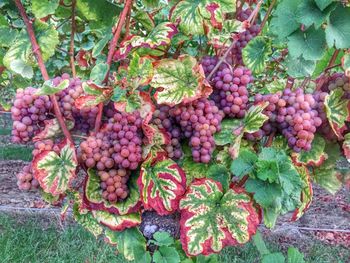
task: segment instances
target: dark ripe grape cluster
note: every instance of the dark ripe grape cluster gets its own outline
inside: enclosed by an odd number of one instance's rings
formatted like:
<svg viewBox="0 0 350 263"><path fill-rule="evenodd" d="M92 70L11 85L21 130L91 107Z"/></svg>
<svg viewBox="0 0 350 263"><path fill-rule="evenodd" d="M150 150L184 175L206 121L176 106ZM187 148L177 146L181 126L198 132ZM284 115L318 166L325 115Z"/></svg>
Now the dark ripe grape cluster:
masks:
<svg viewBox="0 0 350 263"><path fill-rule="evenodd" d="M182 151L180 142L182 135L180 127L178 126L174 117L170 116L170 107L165 105L161 105L158 109L155 110L151 123L155 124L159 128L163 129L167 132L169 136L171 141L170 144L169 144L164 147L168 154L168 157L173 159L177 159L181 158L182 154Z"/></svg>
<svg viewBox="0 0 350 263"><path fill-rule="evenodd" d="M345 93L344 96L346 99L350 99L350 79L342 73L336 73L331 76L325 86L326 89L324 91L328 92L334 90L338 88L342 88Z"/></svg>
<svg viewBox="0 0 350 263"><path fill-rule="evenodd" d="M12 141L16 143L27 142L44 126L44 122L48 117L52 108L52 103L47 95L41 96L35 95L37 89L30 87L23 89L18 89L16 95L13 105L11 109L11 113L13 122L12 137Z"/></svg>
<svg viewBox="0 0 350 263"><path fill-rule="evenodd" d="M60 109L64 117L68 119L75 120L75 129L87 133L94 125L98 110L98 106L86 107L79 109L75 106L75 100L84 94L81 80L78 78L71 78L68 74L64 73L61 77L57 77L53 79L53 84L57 86L64 80L69 80L69 86L65 89L56 94L56 95Z"/></svg>
<svg viewBox="0 0 350 263"><path fill-rule="evenodd" d="M22 170L17 174L16 175L17 181L17 185L20 190L28 191L30 190L34 190L39 188L39 182L34 178L31 164L24 166Z"/></svg>
<svg viewBox="0 0 350 263"><path fill-rule="evenodd" d="M258 25L252 25L252 26L248 28L244 31L235 35L234 38L234 42L233 47L226 60L231 65L244 65L242 56L242 52L243 48L247 45L249 41L258 35L260 31L260 26Z"/></svg>
<svg viewBox="0 0 350 263"><path fill-rule="evenodd" d="M129 181L130 172L125 169L112 169L108 171L98 171L98 175L99 175L101 181L100 186L102 190L102 197L106 200L112 203L115 203L126 198L129 194L129 190L127 185L128 179Z"/></svg>
<svg viewBox="0 0 350 263"><path fill-rule="evenodd" d="M252 13L253 11L252 9L248 8L244 9L243 9L238 12L237 12L236 16L237 20L241 21L242 22L248 20L248 19Z"/></svg>
<svg viewBox="0 0 350 263"><path fill-rule="evenodd" d="M87 140L83 141L80 146L82 160L83 160L88 168L97 168L97 170L102 171L114 168L121 168L133 170L136 170L141 161L142 157L142 133L141 128L142 120L139 113L135 111L134 113L120 113L118 112L114 114L113 118L110 118L104 128L99 132L88 137Z"/></svg>
<svg viewBox="0 0 350 263"><path fill-rule="evenodd" d="M266 96L258 95L254 98L256 102L261 102L268 101L269 104L264 113L269 117L268 121L272 127L276 127L284 136L288 141L288 145L296 152L300 152L301 150L308 151L310 150L312 141L317 128L321 126L322 120L319 116L317 111L318 105L312 94L305 94L302 89L299 88L294 91L290 89L285 89L282 95L281 93Z"/></svg>
<svg viewBox="0 0 350 263"><path fill-rule="evenodd" d="M195 162L209 163L211 159L211 156L215 148L215 144L213 134L220 131L223 114L215 104L214 102L206 99L200 99L190 103L178 105L170 110L170 115L174 117L180 126L183 133L184 137L189 138L189 144L192 150L192 155Z"/></svg>
<svg viewBox="0 0 350 263"><path fill-rule="evenodd" d="M214 89L211 98L216 104L224 113L226 115L230 117L243 118L245 114L247 108L248 98L248 94L247 85L253 81L253 78L250 70L244 67L238 67L231 69L228 65L223 63L220 66L218 70L210 81ZM212 70L217 62L217 58L207 56L202 59L202 66L206 74Z"/></svg>

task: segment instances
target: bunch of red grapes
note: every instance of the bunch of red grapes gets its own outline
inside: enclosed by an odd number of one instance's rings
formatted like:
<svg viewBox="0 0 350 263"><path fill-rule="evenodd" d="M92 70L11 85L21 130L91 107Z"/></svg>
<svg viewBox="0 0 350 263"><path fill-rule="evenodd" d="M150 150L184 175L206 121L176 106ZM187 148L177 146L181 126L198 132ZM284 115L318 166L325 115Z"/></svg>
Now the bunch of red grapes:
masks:
<svg viewBox="0 0 350 263"><path fill-rule="evenodd" d="M113 118L110 118L105 126L101 131L88 137L87 140L83 141L80 146L81 150L81 157L85 164L89 168L95 168L100 171L102 171L114 168L122 168L132 170L136 170L142 159L142 133L141 128L142 120L138 111L131 113L126 113L118 112L114 114Z"/></svg>
<svg viewBox="0 0 350 263"><path fill-rule="evenodd" d="M13 105L11 109L11 113L13 122L12 137L12 141L16 143L27 142L37 134L44 125L44 122L48 117L52 108L52 104L48 96L44 95L43 96L39 96L35 94L37 89L29 87L25 89L18 89L16 95Z"/></svg>
<svg viewBox="0 0 350 263"><path fill-rule="evenodd" d="M195 162L209 163L211 159L211 156L215 148L215 144L213 136L215 133L221 130L221 122L224 114L219 109L214 102L207 99L199 99L187 104L183 104L176 106L170 110L170 116L174 117L180 126L185 138L189 138L189 144L192 149L192 155Z"/></svg>
<svg viewBox="0 0 350 263"><path fill-rule="evenodd" d="M99 175L101 181L100 185L102 190L102 197L106 200L110 202L115 203L126 198L129 194L129 190L127 184L130 175L130 171L127 170L122 168L123 169L112 169L108 171L98 171L98 175Z"/></svg>
<svg viewBox="0 0 350 263"><path fill-rule="evenodd" d="M211 98L215 103L224 113L227 116L235 118L242 118L244 117L248 102L248 94L247 85L253 81L253 78L250 70L244 67L237 67L232 69L230 66L225 63L222 63L219 68L210 80L209 80L212 85L214 89ZM207 56L203 58L201 63L205 73L208 76L218 62L218 57L213 57Z"/></svg>
<svg viewBox="0 0 350 263"><path fill-rule="evenodd" d="M75 105L75 100L83 95L84 93L81 80L78 78L70 78L69 74L64 73L61 77L57 77L53 79L53 84L57 86L64 80L69 80L69 86L65 89L56 94L57 99L63 116L68 119L75 120L75 129L87 133L94 125L95 121L98 111L98 106L85 107L78 109Z"/></svg>

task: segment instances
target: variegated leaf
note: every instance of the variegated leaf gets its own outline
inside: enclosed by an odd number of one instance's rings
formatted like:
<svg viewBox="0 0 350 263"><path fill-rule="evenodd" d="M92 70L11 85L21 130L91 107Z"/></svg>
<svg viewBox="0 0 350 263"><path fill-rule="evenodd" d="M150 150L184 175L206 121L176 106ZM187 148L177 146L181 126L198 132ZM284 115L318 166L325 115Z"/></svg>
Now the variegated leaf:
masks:
<svg viewBox="0 0 350 263"><path fill-rule="evenodd" d="M223 23L223 27L222 30L218 29L213 29L208 32L208 43L210 44L216 49L228 48L232 43L232 36L233 32L234 32L238 33L243 31L243 27L241 22L237 20L231 20L225 19Z"/></svg>
<svg viewBox="0 0 350 263"><path fill-rule="evenodd" d="M300 176L300 177L304 184L304 186L301 193L301 202L300 204L294 212L292 218L293 221L295 221L301 218L301 217L309 207L312 201L313 195L313 191L309 172L307 167L306 166L302 166L300 167L296 167L297 170Z"/></svg>
<svg viewBox="0 0 350 263"><path fill-rule="evenodd" d="M179 23L179 28L182 33L189 35L202 35L206 33L206 29L209 27L217 28L221 29L224 18L224 12L235 12L236 5L235 1L225 0L217 0L213 1L205 0L196 1L186 0L182 0L173 8L170 17L171 21Z"/></svg>
<svg viewBox="0 0 350 263"><path fill-rule="evenodd" d="M262 102L264 103L259 103L250 107L245 116L243 120L244 128L244 132L251 133L258 131L267 119L268 121L268 116L262 113L264 109L268 106L268 102Z"/></svg>
<svg viewBox="0 0 350 263"><path fill-rule="evenodd" d="M153 75L153 68L152 61L150 58L146 57L141 57L136 53L134 53L129 65L128 72L128 77L130 80L131 84L135 90L138 86L144 86L149 84L152 79Z"/></svg>
<svg viewBox="0 0 350 263"><path fill-rule="evenodd" d="M88 169L88 175L86 178L84 189L84 201L88 209L92 210L96 210L107 211L115 214L124 215L135 212L139 211L140 207L140 203L139 201L140 197L139 190L136 183L136 179L135 175L130 178L128 187L130 192L128 197L124 200L116 203L112 203L102 198L102 191L100 185L100 178L94 169Z"/></svg>
<svg viewBox="0 0 350 263"><path fill-rule="evenodd" d="M199 63L197 62L195 58L188 55L183 55L176 59L164 59L154 62L154 75L151 84L154 88L161 89L156 92L155 97L158 104L167 104L172 106L182 102L187 103L192 101L200 97L204 97L209 96L212 91L212 89L208 82L206 81L203 69Z"/></svg>
<svg viewBox="0 0 350 263"><path fill-rule="evenodd" d="M346 53L341 60L343 69L344 69L345 75L348 77L350 77L350 53Z"/></svg>
<svg viewBox="0 0 350 263"><path fill-rule="evenodd" d="M168 22L164 22L157 25L148 35L144 37L136 35L131 35L125 40L121 44L119 48L114 55L114 59L117 60L125 59L128 55L133 49L138 48L137 52L141 55L146 54L154 56L160 56L165 53L157 48L163 48L170 44L172 37L178 32L176 26L172 23Z"/></svg>
<svg viewBox="0 0 350 263"><path fill-rule="evenodd" d="M348 162L350 162L350 133L347 133L344 137L344 141L342 146L344 154Z"/></svg>
<svg viewBox="0 0 350 263"><path fill-rule="evenodd" d="M103 94L104 88L103 86L97 84L90 80L87 81L82 83L82 87L84 92L88 95L90 95L99 96Z"/></svg>
<svg viewBox="0 0 350 263"><path fill-rule="evenodd" d="M343 133L346 128L345 121L348 121L350 119L348 106L349 108L349 100L344 98L343 99L344 93L343 89L339 88L334 90L333 90L326 96L324 104L325 104L325 108L327 116L327 118L334 132L337 136L339 139L343 139Z"/></svg>
<svg viewBox="0 0 350 263"><path fill-rule="evenodd" d="M44 121L45 125L44 129L39 132L33 139L33 141L38 141L42 140L56 137L62 135L63 133L58 122L57 118L53 118L55 119L46 120ZM74 127L74 121L70 120L66 120L65 123L69 131L70 130Z"/></svg>
<svg viewBox="0 0 350 263"><path fill-rule="evenodd" d="M303 151L299 153L292 152L292 156L293 162L297 165L305 165L318 166L322 165L322 164L326 158L326 155L324 151L325 149L325 141L320 135L316 135L313 141L312 142L311 150L307 152Z"/></svg>
<svg viewBox="0 0 350 263"><path fill-rule="evenodd" d="M52 80L49 80L45 81L43 85L36 91L36 95L50 95L55 94L65 89L69 86L69 80L68 79L61 81L58 85L54 85Z"/></svg>
<svg viewBox="0 0 350 263"><path fill-rule="evenodd" d="M251 236L255 233L260 220L260 218L249 195L245 193L243 189L230 189L224 194L221 184L210 179L199 179L192 183L189 187L186 194L180 202L181 218L180 224L181 228L181 242L187 255L194 256L201 254L206 255L221 251L225 246L243 244L249 241Z"/></svg>
<svg viewBox="0 0 350 263"><path fill-rule="evenodd" d="M55 195L63 194L68 190L72 181L76 175L76 168L78 164L77 158L74 145L68 140L66 139L59 145L60 151L60 155L53 151L45 151L36 156L33 161L33 166L34 176L38 181L43 190L48 193Z"/></svg>
<svg viewBox="0 0 350 263"><path fill-rule="evenodd" d="M185 174L178 164L176 164L173 160L163 157L153 160L146 160L141 167L140 175L137 182L141 193L141 198L143 205L146 210L154 209L159 215L165 215L170 214L177 210L180 198L182 197L185 192L186 184L186 179Z"/></svg>
<svg viewBox="0 0 350 263"><path fill-rule="evenodd" d="M147 139L147 144L143 146L143 154L142 152L143 159L151 158L152 156L156 156L158 152L163 151L163 150L162 146L167 145L170 143L170 137L168 133L165 129L161 129L157 126L153 124L143 124L142 128L143 132Z"/></svg>
<svg viewBox="0 0 350 263"><path fill-rule="evenodd" d="M127 228L130 228L138 226L141 222L141 217L139 213L132 213L125 215L117 215L104 211L92 211L92 213L97 222L105 226L114 231L122 231Z"/></svg>
<svg viewBox="0 0 350 263"><path fill-rule="evenodd" d="M222 121L221 126L221 131L217 133L214 134L214 137L216 145L224 146L222 145L224 145L233 143L238 136L242 134L244 129L243 125L242 120L236 119L226 119Z"/></svg>

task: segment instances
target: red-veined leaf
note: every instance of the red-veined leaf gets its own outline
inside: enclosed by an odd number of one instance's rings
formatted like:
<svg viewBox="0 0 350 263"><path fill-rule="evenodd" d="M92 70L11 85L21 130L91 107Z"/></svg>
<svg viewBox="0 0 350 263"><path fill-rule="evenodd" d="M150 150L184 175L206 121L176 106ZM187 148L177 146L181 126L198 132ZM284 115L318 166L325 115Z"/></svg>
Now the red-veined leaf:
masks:
<svg viewBox="0 0 350 263"><path fill-rule="evenodd" d="M150 85L159 90L155 93L155 98L158 104L176 105L182 102L187 103L197 99L200 97L206 97L210 95L212 91L212 88L206 80L202 66L197 62L195 58L188 55L183 55L176 59L164 59L154 62L154 75Z"/></svg>
<svg viewBox="0 0 350 263"><path fill-rule="evenodd" d="M139 190L136 183L136 179L135 175L131 175L128 186L130 192L128 197L124 200L116 203L112 203L102 198L102 191L100 185L100 178L94 169L88 169L88 174L86 178L84 189L84 202L86 206L89 210L96 210L107 211L111 213L123 215L139 211L140 207L140 197Z"/></svg>
<svg viewBox="0 0 350 263"><path fill-rule="evenodd" d="M127 228L130 228L138 226L141 222L141 217L139 213L132 213L125 215L117 215L104 211L92 211L92 213L95 219L101 224L108 227L110 229L114 231L122 231Z"/></svg>
<svg viewBox="0 0 350 263"><path fill-rule="evenodd" d="M168 158L165 158L163 154L162 157L158 157L147 160L142 164L139 178L137 182L141 193L141 200L145 209L148 210L153 209L160 215L165 215L170 214L177 210L180 198L182 197L185 192L186 184L186 179L185 174L181 167L172 160Z"/></svg>
<svg viewBox="0 0 350 263"><path fill-rule="evenodd" d="M33 166L34 176L38 181L43 190L54 195L58 195L64 193L68 190L72 181L76 176L76 168L78 164L77 158L74 145L68 140L66 139L59 145L60 151L59 155L53 151L45 151L36 156L33 162Z"/></svg>
<svg viewBox="0 0 350 263"><path fill-rule="evenodd" d="M190 185L185 195L180 202L181 219L180 223L181 229L181 242L187 255L195 256L201 254L205 255L220 252L225 246L243 244L249 241L251 236L256 232L257 227L260 222L260 217L257 211L254 207L251 199L247 193L242 189L238 188L234 189L230 189L224 194L221 184L210 179L198 179Z"/></svg>

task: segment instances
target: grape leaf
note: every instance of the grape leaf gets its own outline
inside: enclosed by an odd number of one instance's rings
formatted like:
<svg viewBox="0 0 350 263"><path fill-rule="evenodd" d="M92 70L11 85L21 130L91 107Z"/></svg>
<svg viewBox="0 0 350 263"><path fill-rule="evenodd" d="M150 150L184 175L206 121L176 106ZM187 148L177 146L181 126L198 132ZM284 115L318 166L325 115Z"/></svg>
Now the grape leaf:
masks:
<svg viewBox="0 0 350 263"><path fill-rule="evenodd" d="M155 98L158 104L162 104L175 105L181 103L188 103L198 98L207 96L212 92L212 88L206 80L203 69L197 62L195 58L188 55L183 55L176 59L164 59L154 62L154 75L151 82L151 86L158 89L160 88L163 90L158 90L155 95Z"/></svg>
<svg viewBox="0 0 350 263"><path fill-rule="evenodd" d="M141 167L140 175L137 182L141 193L141 200L145 209L148 210L153 209L160 215L167 215L172 213L178 209L179 200L185 192L186 184L186 179L185 174L181 168L173 160L165 158L163 154L162 157L156 157L155 160L151 159L144 162Z"/></svg>
<svg viewBox="0 0 350 263"><path fill-rule="evenodd" d="M328 64L331 58L334 53L335 49L333 48L328 48L321 59L317 61L316 67L314 71L312 76L313 78L317 78L328 66ZM339 55L338 55L336 60L334 63L335 65L341 63L341 57L343 56L344 52L342 51L340 51Z"/></svg>
<svg viewBox="0 0 350 263"><path fill-rule="evenodd" d="M244 64L256 74L261 73L262 73L265 68L270 56L272 53L271 44L266 38L261 36L257 36L250 41L249 42L247 46L243 49L242 54Z"/></svg>
<svg viewBox="0 0 350 263"><path fill-rule="evenodd" d="M281 252L274 252L276 253L271 253L263 256L262 261L262 263L285 263L285 258Z"/></svg>
<svg viewBox="0 0 350 263"><path fill-rule="evenodd" d="M267 119L268 121L268 116L262 113L264 109L268 106L268 102L262 102L264 103L259 103L254 105L249 108L243 120L244 128L244 132L251 133L258 131Z"/></svg>
<svg viewBox="0 0 350 263"><path fill-rule="evenodd" d="M33 166L34 176L38 181L43 190L48 193L55 195L63 194L70 188L72 181L76 176L76 168L78 164L77 158L74 145L68 140L66 139L59 144L60 151L60 155L53 151L44 151L35 157L33 161Z"/></svg>
<svg viewBox="0 0 350 263"><path fill-rule="evenodd" d="M249 178L245 185L246 190L250 193L254 193L254 200L260 205L265 208L273 207L275 205L276 199L280 199L282 196L282 190L280 186L276 183L268 183L266 180L265 182L260 180Z"/></svg>
<svg viewBox="0 0 350 263"><path fill-rule="evenodd" d="M221 183L222 186L225 193L228 189L231 181L231 177L228 169L222 165L220 165L214 164L213 166L212 164L207 172L207 178L209 178Z"/></svg>
<svg viewBox="0 0 350 263"><path fill-rule="evenodd" d="M149 14L149 13L142 11L137 11L133 17L134 20L142 25L148 32L152 31L153 28L155 28L155 24L152 17Z"/></svg>
<svg viewBox="0 0 350 263"><path fill-rule="evenodd" d="M102 63L97 63L92 69L90 75L90 80L96 83L97 84L101 84L104 80L107 73L109 69L109 67L107 63L101 62Z"/></svg>
<svg viewBox="0 0 350 263"><path fill-rule="evenodd" d="M342 64L342 69L343 67L346 76L349 77L350 77L350 54L348 53L344 55L341 60Z"/></svg>
<svg viewBox="0 0 350 263"><path fill-rule="evenodd" d="M294 58L289 55L288 55L284 64L287 68L287 73L292 77L296 78L300 78L310 76L312 75L314 70L316 66L316 62L311 60L306 60L301 56L297 58Z"/></svg>
<svg viewBox="0 0 350 263"><path fill-rule="evenodd" d="M350 133L347 133L344 137L344 141L342 146L344 153L345 156L349 163L350 161Z"/></svg>
<svg viewBox="0 0 350 263"><path fill-rule="evenodd" d="M292 152L292 158L294 162L298 165L305 165L318 166L322 165L322 164L326 158L325 151L324 153L325 147L325 141L320 135L316 135L312 142L311 149L310 151L302 151L299 153Z"/></svg>
<svg viewBox="0 0 350 263"><path fill-rule="evenodd" d="M322 11L332 3L335 1L333 0L315 0L315 2L319 9Z"/></svg>
<svg viewBox="0 0 350 263"><path fill-rule="evenodd" d="M306 60L316 60L321 59L323 55L326 48L326 43L325 34L323 29L315 29L311 27L305 31L301 31L300 29L296 31L288 37L288 49L289 53L292 58L297 59L300 55Z"/></svg>
<svg viewBox="0 0 350 263"><path fill-rule="evenodd" d="M256 154L253 152L246 149L243 149L239 154L238 158L232 161L231 168L231 172L236 176L240 178L244 176L245 175L249 174L254 170L254 166L258 158Z"/></svg>
<svg viewBox="0 0 350 263"><path fill-rule="evenodd" d="M203 35L205 32L205 27L216 28L222 29L222 24L224 17L224 12L235 12L236 6L235 1L223 0L217 0L213 1L205 0L199 0L193 1L187 0L183 0L178 3L175 6L172 10L170 16L171 21L179 24L179 30L183 33L187 35Z"/></svg>
<svg viewBox="0 0 350 263"><path fill-rule="evenodd" d="M176 263L180 262L180 258L178 253L176 249L174 247L160 246L158 250L157 249L153 255L153 259L154 263Z"/></svg>
<svg viewBox="0 0 350 263"><path fill-rule="evenodd" d="M345 121L349 121L350 117L348 108L350 100L343 98L344 92L342 88L337 89L333 90L326 96L324 104L325 105L325 109L329 123L332 129L339 139L343 139L343 133L346 129Z"/></svg>
<svg viewBox="0 0 350 263"><path fill-rule="evenodd" d="M181 242L185 251L188 256L207 255L221 251L225 246L230 245L244 244L249 241L251 235L255 233L260 220L259 216L249 196L245 193L243 189L230 189L224 194L221 184L210 179L198 179L191 184L188 189L186 194L182 199L180 203L181 217L180 223L181 229Z"/></svg>
<svg viewBox="0 0 350 263"><path fill-rule="evenodd" d="M326 30L325 28L327 43L330 48L334 46L338 49L345 48L350 48L350 7L344 7L339 3L337 8L333 11L328 19Z"/></svg>
<svg viewBox="0 0 350 263"><path fill-rule="evenodd" d="M332 5L330 6L325 10L320 10L320 9L317 5L317 3L313 0L304 0L306 1L302 1L298 7L298 23L303 24L307 27L314 25L317 30L326 20L329 16L331 11L334 10L334 9L336 5Z"/></svg>
<svg viewBox="0 0 350 263"><path fill-rule="evenodd" d="M112 33L106 33L104 37L98 41L94 47L93 46L92 52L92 56L95 58L100 55L103 50L107 44L110 39L112 39Z"/></svg>
<svg viewBox="0 0 350 263"><path fill-rule="evenodd" d="M141 224L141 215L138 213L132 213L125 215L115 215L105 211L92 211L93 216L97 221L99 223L105 226L114 231L122 231L126 229L126 228L130 228L135 227Z"/></svg>
<svg viewBox="0 0 350 263"><path fill-rule="evenodd" d="M299 28L300 24L298 22L298 7L301 1L301 0L290 1L288 0L282 0L278 5L275 11L271 20L271 32L275 32L273 33L276 34L278 38L282 39L288 36L292 33Z"/></svg>
<svg viewBox="0 0 350 263"><path fill-rule="evenodd" d="M32 0L32 11L36 18L42 18L54 13L57 8L59 4L59 0L48 0L44 1L40 0Z"/></svg>
<svg viewBox="0 0 350 263"><path fill-rule="evenodd" d="M44 82L42 86L38 89L37 90L35 94L38 95L50 95L55 94L65 89L69 86L69 82L71 82L67 79L62 81L57 85L53 85L53 80L48 80Z"/></svg>
<svg viewBox="0 0 350 263"><path fill-rule="evenodd" d="M54 138L62 135L63 133L59 124L57 118L53 118L55 119L45 120L44 122L45 126L43 130L41 130L34 138L33 136L33 141L40 141L45 139ZM65 120L65 123L68 130L71 130L74 126L74 121L69 120Z"/></svg>
<svg viewBox="0 0 350 263"><path fill-rule="evenodd" d="M217 133L214 134L215 144L221 146L232 143L238 135L242 134L243 127L242 126L242 121L237 119L226 119L222 121L221 126L221 131Z"/></svg>
<svg viewBox="0 0 350 263"><path fill-rule="evenodd" d="M5 24L7 25L0 25L0 46L3 47L9 47L11 46L13 42L16 38L18 34L19 33L15 30L9 27L9 25Z"/></svg>
<svg viewBox="0 0 350 263"><path fill-rule="evenodd" d="M289 247L288 250L288 256L287 263L305 263L304 257L303 254L298 251L299 250L293 247Z"/></svg>
<svg viewBox="0 0 350 263"><path fill-rule="evenodd" d="M167 232L163 231L159 231L153 234L153 239L155 240L151 240L151 242L158 246L169 246L174 244L174 240L172 236Z"/></svg>

